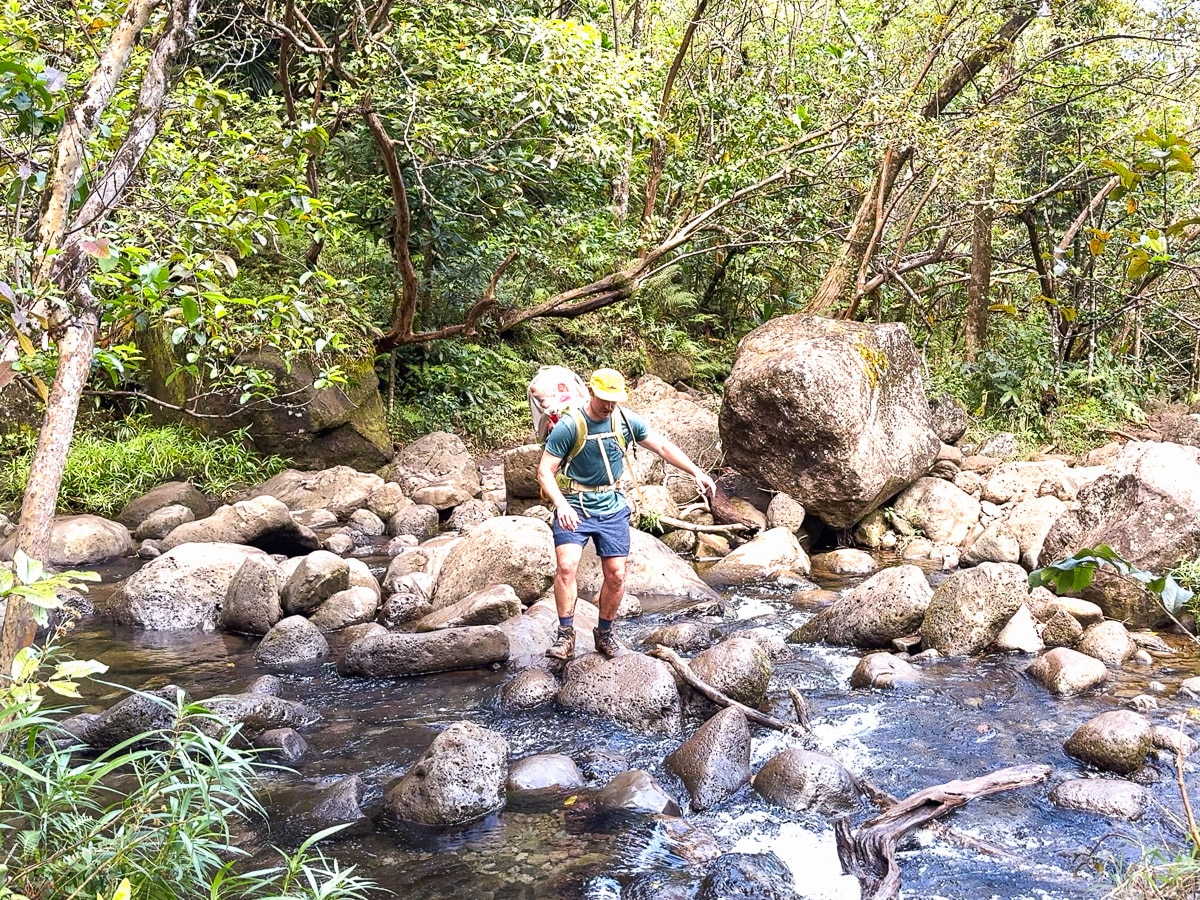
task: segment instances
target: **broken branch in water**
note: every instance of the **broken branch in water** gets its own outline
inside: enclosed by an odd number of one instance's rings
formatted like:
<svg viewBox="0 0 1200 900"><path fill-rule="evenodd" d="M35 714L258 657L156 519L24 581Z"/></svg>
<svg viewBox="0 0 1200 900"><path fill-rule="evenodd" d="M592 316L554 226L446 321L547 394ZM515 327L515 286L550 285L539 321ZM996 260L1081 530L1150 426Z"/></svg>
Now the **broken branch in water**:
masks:
<svg viewBox="0 0 1200 900"><path fill-rule="evenodd" d="M673 517L659 514L658 520L663 524L679 530L686 530L698 533L717 533L732 534L749 530L748 526L737 524L707 525L697 524Z"/></svg>
<svg viewBox="0 0 1200 900"><path fill-rule="evenodd" d="M900 871L895 856L897 841L907 832L947 813L973 799L1038 783L1049 777L1052 767L1045 765L1025 765L1010 767L973 779L953 781L924 789L900 801L873 819L868 820L854 833L847 817L834 823L838 850L844 871L859 879L862 900L896 900L900 895Z"/></svg>
<svg viewBox="0 0 1200 900"><path fill-rule="evenodd" d="M725 708L733 707L741 710L748 720L759 725L789 734L803 734L802 729L798 726L782 721L743 704L729 697L695 675L686 661L669 648L657 644L648 654L669 664L685 683L714 703Z"/></svg>

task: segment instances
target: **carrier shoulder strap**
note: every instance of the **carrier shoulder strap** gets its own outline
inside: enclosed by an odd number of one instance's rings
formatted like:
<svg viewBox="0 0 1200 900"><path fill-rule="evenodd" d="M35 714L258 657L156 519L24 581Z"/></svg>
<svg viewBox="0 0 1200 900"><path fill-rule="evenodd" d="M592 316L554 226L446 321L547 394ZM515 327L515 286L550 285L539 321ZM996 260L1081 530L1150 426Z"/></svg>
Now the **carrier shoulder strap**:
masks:
<svg viewBox="0 0 1200 900"><path fill-rule="evenodd" d="M565 473L572 461L582 450L589 438L587 421L582 410L577 407L573 407L568 411L576 428L573 443L567 454L563 459L562 468ZM625 454L629 441L625 434L625 428L629 428L629 435L633 435L632 429L629 425L623 410L617 406L610 419L609 426L610 434L614 437L621 452ZM600 441L609 434L598 434L593 437Z"/></svg>

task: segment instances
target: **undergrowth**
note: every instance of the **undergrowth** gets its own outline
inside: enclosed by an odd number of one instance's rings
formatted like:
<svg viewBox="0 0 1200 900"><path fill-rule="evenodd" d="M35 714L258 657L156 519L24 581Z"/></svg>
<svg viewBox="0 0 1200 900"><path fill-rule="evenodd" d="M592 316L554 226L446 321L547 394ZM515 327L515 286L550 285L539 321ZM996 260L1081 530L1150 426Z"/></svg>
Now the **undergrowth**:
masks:
<svg viewBox="0 0 1200 900"><path fill-rule="evenodd" d="M237 431L226 438L207 439L181 425L152 426L146 418L133 418L111 425L78 430L73 439L59 496L59 508L64 511L94 513L111 517L130 500L168 480L190 480L204 493L222 498L242 486L257 484L287 467L287 461L278 456L262 457L248 448ZM35 433L15 433L0 436L0 505L20 506L36 442Z"/></svg>

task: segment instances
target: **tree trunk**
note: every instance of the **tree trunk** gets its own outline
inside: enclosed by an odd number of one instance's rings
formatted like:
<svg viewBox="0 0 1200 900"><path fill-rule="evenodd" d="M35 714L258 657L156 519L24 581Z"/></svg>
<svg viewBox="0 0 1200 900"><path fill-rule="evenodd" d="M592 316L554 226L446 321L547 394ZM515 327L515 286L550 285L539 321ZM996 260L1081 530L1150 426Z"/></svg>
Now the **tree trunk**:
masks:
<svg viewBox="0 0 1200 900"><path fill-rule="evenodd" d="M968 290L968 304L964 337L964 354L967 361L974 362L978 350L986 346L992 257L992 229L994 213L990 201L994 180L994 167L990 166L979 186L977 199L980 204L974 208Z"/></svg>

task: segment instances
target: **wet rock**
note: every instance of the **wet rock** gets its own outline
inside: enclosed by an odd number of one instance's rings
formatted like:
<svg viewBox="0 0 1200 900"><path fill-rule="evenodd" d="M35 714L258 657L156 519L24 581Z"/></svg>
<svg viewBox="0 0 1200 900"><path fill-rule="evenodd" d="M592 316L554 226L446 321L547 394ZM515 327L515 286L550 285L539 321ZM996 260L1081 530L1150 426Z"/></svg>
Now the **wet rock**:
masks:
<svg viewBox="0 0 1200 900"><path fill-rule="evenodd" d="M59 568L78 568L134 555L135 545L128 529L122 524L93 515L55 516L51 533L48 565ZM0 560L11 560L16 548L16 536L14 532L0 546Z"/></svg>
<svg viewBox="0 0 1200 900"><path fill-rule="evenodd" d="M583 776L575 762L568 756L561 754L541 754L522 759L511 765L505 787L510 791L524 791L554 789L569 790L584 786L585 782Z"/></svg>
<svg viewBox="0 0 1200 900"><path fill-rule="evenodd" d="M811 566L815 570L835 575L851 576L856 575L869 575L877 571L879 567L873 556L865 551L848 548L844 548L817 555L811 558Z"/></svg>
<svg viewBox="0 0 1200 900"><path fill-rule="evenodd" d="M291 556L315 550L320 547L320 540L312 530L297 524L284 504L273 496L259 496L219 508L207 518L183 524L172 531L161 543L166 551L186 543L229 543L253 546L270 553L282 553Z"/></svg>
<svg viewBox="0 0 1200 900"><path fill-rule="evenodd" d="M1192 756L1200 747L1200 743L1188 735L1179 727L1158 725L1151 728L1151 737L1152 745L1156 748L1168 751L1173 756L1180 754L1185 757Z"/></svg>
<svg viewBox="0 0 1200 900"><path fill-rule="evenodd" d="M416 503L428 503L440 510L450 509L479 494L481 487L478 467L460 438L447 432L433 432L420 438L399 451L384 471L386 479L396 482Z"/></svg>
<svg viewBox="0 0 1200 900"><path fill-rule="evenodd" d="M264 666L286 666L311 663L326 658L329 654L328 642L318 627L302 616L294 615L281 620L270 629L255 650L255 661Z"/></svg>
<svg viewBox="0 0 1200 900"><path fill-rule="evenodd" d="M902 551L903 558L907 560L922 559L928 559L934 548L933 543L925 537L912 537L905 542Z"/></svg>
<svg viewBox="0 0 1200 900"><path fill-rule="evenodd" d="M223 630L236 633L264 635L283 617L280 595L282 577L278 567L270 558L264 555L246 556L231 580L220 608L220 623Z"/></svg>
<svg viewBox="0 0 1200 900"><path fill-rule="evenodd" d="M1103 611L1096 604L1080 599L1066 596L1060 597L1054 595L1042 586L1031 592L1031 609L1037 618L1047 622L1057 612L1064 612L1072 617L1085 628L1104 621Z"/></svg>
<svg viewBox="0 0 1200 900"><path fill-rule="evenodd" d="M634 528L631 532L631 550L626 567L625 591L636 596L649 595L680 597L698 600L717 599L717 594L702 581L690 564L681 558L655 537ZM581 595L599 591L603 580L600 560L596 554L593 543L589 542L583 553L578 573L578 585Z"/></svg>
<svg viewBox="0 0 1200 900"><path fill-rule="evenodd" d="M545 668L551 665L544 653L553 643L558 624L557 614L553 599L543 599L529 607L524 614L509 619L499 625L508 637L510 644L509 669L518 670L532 667ZM586 601L578 600L575 609L576 655L589 653L595 648L591 630L598 624L598 609Z"/></svg>
<svg viewBox="0 0 1200 900"><path fill-rule="evenodd" d="M473 592L455 603L429 613L415 622L412 627L412 631L421 632L472 625L496 625L522 613L523 606L515 591L508 584L498 584Z"/></svg>
<svg viewBox="0 0 1200 900"><path fill-rule="evenodd" d="M1141 714L1128 710L1114 710L1097 716L1078 728L1064 744L1064 749L1067 754L1103 770L1125 775L1130 774L1140 769L1152 747L1151 727L1149 721Z"/></svg>
<svg viewBox="0 0 1200 900"><path fill-rule="evenodd" d="M502 807L509 751L508 743L500 734L469 722L456 722L440 733L398 784L387 792L384 799L384 808L401 820L429 826L457 825L477 820Z"/></svg>
<svg viewBox="0 0 1200 900"><path fill-rule="evenodd" d="M1041 656L1026 668L1025 672L1057 696L1069 696L1081 693L1106 681L1108 677L1108 670L1104 663L1094 658L1070 649L1059 647L1051 650Z"/></svg>
<svg viewBox="0 0 1200 900"><path fill-rule="evenodd" d="M753 789L771 803L796 811L812 809L826 816L844 815L857 809L859 793L854 783L854 778L838 760L826 754L792 747L776 755L765 764L753 778Z"/></svg>
<svg viewBox="0 0 1200 900"><path fill-rule="evenodd" d="M521 516L507 516L487 520L481 524L450 551L441 567L434 594L434 609L447 607L476 591L495 584L509 584L523 602L533 602L551 586L555 570L552 529L537 520Z"/></svg>
<svg viewBox="0 0 1200 900"><path fill-rule="evenodd" d="M776 579L782 573L808 574L811 568L809 560L794 534L786 528L777 528L766 531L734 550L703 573L704 580L712 587L730 587Z"/></svg>
<svg viewBox="0 0 1200 900"><path fill-rule="evenodd" d="M764 626L738 631L736 636L750 640L757 644L772 662L792 658L793 655L783 636L770 628Z"/></svg>
<svg viewBox="0 0 1200 900"><path fill-rule="evenodd" d="M413 536L420 541L434 537L439 532L440 520L438 510L433 506L426 504L414 504L398 511L388 521L386 531L391 536Z"/></svg>
<svg viewBox="0 0 1200 900"><path fill-rule="evenodd" d="M305 615L315 610L330 597L349 588L349 567L345 560L327 551L319 550L306 555L285 582L281 591L281 601L285 612L289 615Z"/></svg>
<svg viewBox="0 0 1200 900"><path fill-rule="evenodd" d="M1028 607L1023 605L1012 617L996 638L994 645L998 650L1035 654L1041 653L1045 648L1045 644L1037 632L1036 623Z"/></svg>
<svg viewBox="0 0 1200 900"><path fill-rule="evenodd" d="M275 696L280 696L282 689L282 682L277 676L271 675L263 675L254 679L245 689L245 693L254 693Z"/></svg>
<svg viewBox="0 0 1200 900"><path fill-rule="evenodd" d="M1028 594L1026 574L1018 565L984 562L978 567L953 573L936 588L931 598L921 628L923 644L947 656L972 655L982 651L993 642L1005 625L1022 605Z"/></svg>
<svg viewBox="0 0 1200 900"><path fill-rule="evenodd" d="M731 853L721 856L710 867L701 884L695 900L792 900L800 900L793 888L794 876L785 863L772 852L757 854Z"/></svg>
<svg viewBox="0 0 1200 900"><path fill-rule="evenodd" d="M199 702L214 718L201 721L198 727L201 731L214 737L234 726L240 726L241 735L251 740L264 732L284 728L298 729L311 726L320 721L319 713L307 705L269 694L255 693L244 693L210 697Z"/></svg>
<svg viewBox="0 0 1200 900"><path fill-rule="evenodd" d="M786 493L780 492L775 495L768 506L766 515L767 519L766 523L768 528L785 528L794 533L798 532L803 526L806 511L802 503Z"/></svg>
<svg viewBox="0 0 1200 900"><path fill-rule="evenodd" d="M161 484L126 504L116 516L116 520L132 531L136 531L143 522L153 513L168 506L179 505L187 507L192 513L194 519L203 519L212 513L212 506L208 499L188 481L174 481Z"/></svg>
<svg viewBox="0 0 1200 900"><path fill-rule="evenodd" d="M609 810L656 815L678 816L682 813L675 800L646 772L639 770L630 770L617 775L597 793L596 799L601 806Z"/></svg>
<svg viewBox="0 0 1200 900"><path fill-rule="evenodd" d="M413 505L413 501L405 494L402 487L394 482L386 482L371 491L368 496L366 508L385 523L399 511Z"/></svg>
<svg viewBox="0 0 1200 900"><path fill-rule="evenodd" d="M303 824L303 833L311 833L335 826L343 826L338 835L349 836L371 833L373 825L362 809L365 788L361 776L353 774L338 779L331 784L319 788L308 798L311 806L297 810L298 818Z"/></svg>
<svg viewBox="0 0 1200 900"><path fill-rule="evenodd" d="M386 528L384 521L368 509L360 509L351 514L347 522L348 527L362 535L371 537L384 535Z"/></svg>
<svg viewBox="0 0 1200 900"><path fill-rule="evenodd" d="M1076 619L1060 609L1052 614L1045 623L1041 631L1041 638L1048 647L1074 647L1083 634L1083 627Z"/></svg>
<svg viewBox="0 0 1200 900"><path fill-rule="evenodd" d="M195 521L196 517L192 510L181 504L174 504L157 510L148 515L137 528L133 536L136 541L142 541L150 539L161 540L176 528L189 522Z"/></svg>
<svg viewBox="0 0 1200 900"><path fill-rule="evenodd" d="M83 728L78 737L92 747L101 750L108 749L136 737L158 731L165 731L174 728L178 718L178 699L182 694L182 690L174 685L168 685L158 689L130 695L99 714Z"/></svg>
<svg viewBox="0 0 1200 900"><path fill-rule="evenodd" d="M345 674L372 677L399 677L436 672L470 669L506 662L509 654L508 636L495 625L484 625L449 629L421 634L391 632L364 637L348 647L340 668Z"/></svg>
<svg viewBox="0 0 1200 900"><path fill-rule="evenodd" d="M379 607L378 594L369 587L361 586L352 586L329 597L309 616L310 621L324 632L333 632L352 626L373 622Z"/></svg>
<svg viewBox="0 0 1200 900"><path fill-rule="evenodd" d="M213 629L218 621L219 610L237 571L248 556L266 557L262 550L233 544L210 543L181 545L151 561L124 581L108 601L107 610L116 622L152 630L174 630L192 628Z"/></svg>
<svg viewBox="0 0 1200 900"><path fill-rule="evenodd" d="M894 325L862 325L812 316L791 315L774 318L743 338L725 388L719 425L728 464L763 485L795 496L812 515L837 528L847 528L925 472L934 461L940 442L932 429L918 355L905 327Z"/></svg>
<svg viewBox="0 0 1200 900"><path fill-rule="evenodd" d="M1094 657L1112 666L1121 666L1135 651L1137 646L1122 623L1110 620L1093 625L1085 630L1075 646L1078 651Z"/></svg>
<svg viewBox="0 0 1200 900"><path fill-rule="evenodd" d="M672 672L662 661L632 652L607 660L599 656L587 657L585 665L567 667L557 701L560 706L613 720L641 733L678 733L681 719L681 702Z"/></svg>
<svg viewBox="0 0 1200 900"><path fill-rule="evenodd" d="M1097 814L1111 818L1134 820L1141 818L1149 804L1150 796L1143 787L1125 780L1102 778L1083 778L1066 781L1057 786L1050 792L1049 799L1055 805L1061 808Z"/></svg>
<svg viewBox="0 0 1200 900"><path fill-rule="evenodd" d="M894 516L900 516L934 543L960 544L980 518L980 502L942 478L919 478L893 501Z"/></svg>
<svg viewBox="0 0 1200 900"><path fill-rule="evenodd" d="M851 689L866 688L880 688L887 689L920 682L920 672L908 662L890 653L884 652L876 652L863 657L856 666L850 678Z"/></svg>
<svg viewBox="0 0 1200 900"><path fill-rule="evenodd" d="M788 638L788 642L807 642L824 641L835 645L874 648L888 647L893 639L911 633L920 627L933 594L924 573L915 565L903 565L884 569L844 594L833 605L822 610Z"/></svg>
<svg viewBox="0 0 1200 900"><path fill-rule="evenodd" d="M285 764L290 764L298 761L304 756L308 749L308 744L304 737L292 728L277 728L262 732L253 739L252 744L255 748L271 752L274 757Z"/></svg>
<svg viewBox="0 0 1200 900"><path fill-rule="evenodd" d="M508 711L533 709L548 703L553 700L559 689L558 680L547 670L529 668L520 672L504 685L501 691L501 708Z"/></svg>
<svg viewBox="0 0 1200 900"><path fill-rule="evenodd" d="M750 733L745 715L738 708L729 708L721 711L707 721L689 738L665 759L666 768L680 777L689 793L692 807L697 810L712 808L735 793L750 780Z"/></svg>
<svg viewBox="0 0 1200 900"><path fill-rule="evenodd" d="M962 565L973 566L985 562L1010 563L1019 563L1021 552L1019 539L1005 520L991 523L963 552L961 558Z"/></svg>
<svg viewBox="0 0 1200 900"><path fill-rule="evenodd" d="M756 642L742 637L732 637L704 651L690 661L690 668L696 676L727 696L751 707L756 707L764 702L772 671L772 665L766 654Z"/></svg>
<svg viewBox="0 0 1200 900"><path fill-rule="evenodd" d="M499 507L493 502L485 500L472 498L465 501L455 507L448 520L447 528L467 535L484 522L500 515Z"/></svg>
<svg viewBox="0 0 1200 900"><path fill-rule="evenodd" d="M341 520L345 520L354 512L367 506L371 494L385 483L378 475L358 471L350 466L337 466L316 471L285 470L247 493L247 498L267 495L276 498L292 511L322 509L330 511Z"/></svg>
<svg viewBox="0 0 1200 900"><path fill-rule="evenodd" d="M433 588L433 578L423 573L415 573L404 576L393 585L395 592L388 596L378 614L378 622L388 628L394 628L404 623L417 620L433 611L431 596Z"/></svg>

